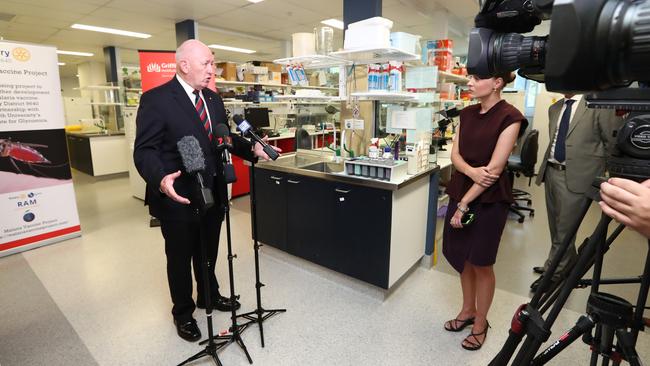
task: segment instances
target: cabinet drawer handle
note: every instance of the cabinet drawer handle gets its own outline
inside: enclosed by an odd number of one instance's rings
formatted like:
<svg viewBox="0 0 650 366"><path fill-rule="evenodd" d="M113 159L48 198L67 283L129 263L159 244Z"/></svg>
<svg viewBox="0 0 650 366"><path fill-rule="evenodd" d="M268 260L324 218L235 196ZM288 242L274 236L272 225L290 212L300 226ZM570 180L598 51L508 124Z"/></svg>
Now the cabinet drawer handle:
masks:
<svg viewBox="0 0 650 366"><path fill-rule="evenodd" d="M339 188L335 189L336 192L346 194L350 192L352 190L346 190L338 189Z"/></svg>
<svg viewBox="0 0 650 366"><path fill-rule="evenodd" d="M287 180L288 183L295 184L299 184L300 182L301 181Z"/></svg>
<svg viewBox="0 0 650 366"><path fill-rule="evenodd" d="M283 179L282 177L271 176L270 178L273 180L279 181Z"/></svg>

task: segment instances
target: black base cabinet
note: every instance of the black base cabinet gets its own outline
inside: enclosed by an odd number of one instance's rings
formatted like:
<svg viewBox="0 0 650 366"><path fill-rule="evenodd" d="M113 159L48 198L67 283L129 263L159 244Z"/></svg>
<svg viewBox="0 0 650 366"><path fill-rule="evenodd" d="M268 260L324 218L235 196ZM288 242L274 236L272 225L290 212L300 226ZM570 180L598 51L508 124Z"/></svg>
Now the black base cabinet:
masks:
<svg viewBox="0 0 650 366"><path fill-rule="evenodd" d="M338 234L335 241L336 247L332 261L337 264L334 270L383 288L388 288L390 259L392 192L367 187L338 184L334 184L331 190L333 209L333 226Z"/></svg>
<svg viewBox="0 0 650 366"><path fill-rule="evenodd" d="M257 233L257 240L264 243L285 251L287 250L287 190L286 174L269 170L255 169L255 182Z"/></svg>
<svg viewBox="0 0 650 366"><path fill-rule="evenodd" d="M360 186L341 184L320 179L255 168L255 181L257 212L258 240L297 256L339 272L383 288L388 288L390 257L392 195L391 191Z"/></svg>

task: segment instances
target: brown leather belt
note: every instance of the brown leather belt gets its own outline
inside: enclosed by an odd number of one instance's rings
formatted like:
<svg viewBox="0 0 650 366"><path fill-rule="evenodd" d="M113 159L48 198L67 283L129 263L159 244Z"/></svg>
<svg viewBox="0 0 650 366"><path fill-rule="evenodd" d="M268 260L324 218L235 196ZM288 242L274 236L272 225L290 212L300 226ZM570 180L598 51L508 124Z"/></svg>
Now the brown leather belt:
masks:
<svg viewBox="0 0 650 366"><path fill-rule="evenodd" d="M562 171L566 170L566 165L556 163L549 161L548 160L547 165L557 170Z"/></svg>

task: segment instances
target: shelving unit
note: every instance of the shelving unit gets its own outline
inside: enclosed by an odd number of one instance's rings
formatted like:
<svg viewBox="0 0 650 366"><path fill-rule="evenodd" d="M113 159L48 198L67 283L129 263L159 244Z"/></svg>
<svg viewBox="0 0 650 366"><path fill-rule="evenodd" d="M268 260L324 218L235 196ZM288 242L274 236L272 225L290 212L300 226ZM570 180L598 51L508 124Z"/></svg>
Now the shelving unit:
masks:
<svg viewBox="0 0 650 366"><path fill-rule="evenodd" d="M346 65L350 64L350 61L337 57L326 55L309 55L307 56L291 57L287 58L277 59L273 61L276 64L286 65L298 63L302 65L304 69L315 69L335 67Z"/></svg>
<svg viewBox="0 0 650 366"><path fill-rule="evenodd" d="M90 105L105 106L122 106L125 104L123 103L105 102L91 102Z"/></svg>
<svg viewBox="0 0 650 366"><path fill-rule="evenodd" d="M351 93L351 97L362 100L384 101L389 102L403 102L416 101L417 97L414 93L402 92L402 93L379 91L372 91L368 92L357 92Z"/></svg>
<svg viewBox="0 0 650 366"><path fill-rule="evenodd" d="M332 101L333 98L328 96L306 96L286 95L281 95L277 96L274 96L275 99L286 100L304 101L323 102L328 102Z"/></svg>
<svg viewBox="0 0 650 366"><path fill-rule="evenodd" d="M380 63L390 61L410 61L420 59L419 55L402 51L401 49L395 48L361 48L363 49L345 50L331 53L330 56L338 57L357 64L365 64Z"/></svg>
<svg viewBox="0 0 650 366"><path fill-rule="evenodd" d="M328 90L335 91L339 89L332 87L309 86L301 86L297 85L297 86L285 84L274 84L264 83L246 82L232 81L220 80L216 80L215 83L217 85L243 86L255 86L257 85L265 87L276 88L282 88L303 89L307 89Z"/></svg>
<svg viewBox="0 0 650 366"><path fill-rule="evenodd" d="M460 84L466 84L470 81L469 80L468 78L464 76L451 73L442 71L438 71L438 75L440 80L446 80L444 81Z"/></svg>
<svg viewBox="0 0 650 366"><path fill-rule="evenodd" d="M87 86L78 88L74 88L74 89L81 90L101 90L105 91L112 90L119 90L122 88L118 86L97 85L91 85L93 86Z"/></svg>

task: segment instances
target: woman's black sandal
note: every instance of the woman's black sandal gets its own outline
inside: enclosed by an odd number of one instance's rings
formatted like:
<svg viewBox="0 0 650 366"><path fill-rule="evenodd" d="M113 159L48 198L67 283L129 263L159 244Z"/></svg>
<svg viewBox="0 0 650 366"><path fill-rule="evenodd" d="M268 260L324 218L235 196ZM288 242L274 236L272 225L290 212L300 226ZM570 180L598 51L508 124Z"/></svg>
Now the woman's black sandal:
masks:
<svg viewBox="0 0 650 366"><path fill-rule="evenodd" d="M470 333L470 335L464 339L463 343L460 345L465 349L471 351L475 351L480 349L484 343L486 339L488 330L488 328L490 328L489 322L488 322L483 332L479 333ZM482 336L480 335L484 335L483 342L480 342L477 336ZM477 342L474 342L469 338L471 337ZM465 345L465 343L469 343L469 345Z"/></svg>
<svg viewBox="0 0 650 366"><path fill-rule="evenodd" d="M451 332L459 332L466 328L468 326L474 324L474 317L472 317L467 319L463 320L457 318L452 320L447 321L444 326L444 329ZM460 324L460 326L454 326L458 324ZM449 327L447 327L447 324L449 324Z"/></svg>

